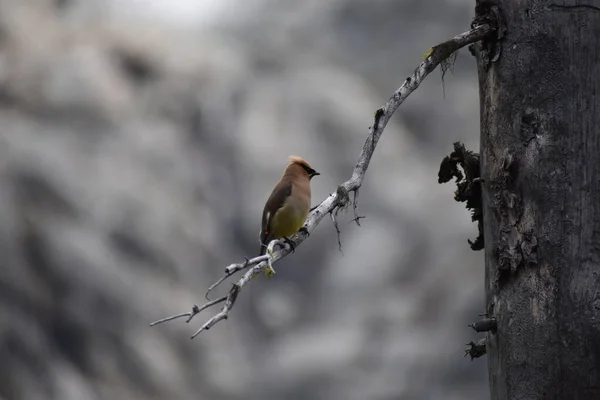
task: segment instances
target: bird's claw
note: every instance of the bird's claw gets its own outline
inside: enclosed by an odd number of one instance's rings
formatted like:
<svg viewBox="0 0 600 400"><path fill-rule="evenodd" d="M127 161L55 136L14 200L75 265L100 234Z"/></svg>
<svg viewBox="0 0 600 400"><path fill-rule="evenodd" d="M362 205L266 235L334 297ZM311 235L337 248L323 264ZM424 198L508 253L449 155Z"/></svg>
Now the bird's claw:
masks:
<svg viewBox="0 0 600 400"><path fill-rule="evenodd" d="M283 239L285 243L289 245L293 254L295 251L295 246L294 242L287 237L284 237Z"/></svg>
<svg viewBox="0 0 600 400"><path fill-rule="evenodd" d="M304 226L300 228L298 232L302 232L306 233L307 236L310 236L310 231L309 233L308 229Z"/></svg>

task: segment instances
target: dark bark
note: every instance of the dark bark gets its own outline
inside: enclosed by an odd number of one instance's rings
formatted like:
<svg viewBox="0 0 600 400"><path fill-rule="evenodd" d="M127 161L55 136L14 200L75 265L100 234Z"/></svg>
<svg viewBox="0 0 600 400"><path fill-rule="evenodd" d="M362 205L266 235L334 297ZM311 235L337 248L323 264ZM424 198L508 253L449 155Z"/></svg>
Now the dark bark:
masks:
<svg viewBox="0 0 600 400"><path fill-rule="evenodd" d="M478 3L478 14L490 13L491 6L496 6L506 28L503 38L495 43L482 43L476 47L481 91L481 161L486 269L486 312L497 321L497 332L487 332L486 348L489 366L492 400L570 399L600 399L600 4L595 0L495 0Z"/></svg>

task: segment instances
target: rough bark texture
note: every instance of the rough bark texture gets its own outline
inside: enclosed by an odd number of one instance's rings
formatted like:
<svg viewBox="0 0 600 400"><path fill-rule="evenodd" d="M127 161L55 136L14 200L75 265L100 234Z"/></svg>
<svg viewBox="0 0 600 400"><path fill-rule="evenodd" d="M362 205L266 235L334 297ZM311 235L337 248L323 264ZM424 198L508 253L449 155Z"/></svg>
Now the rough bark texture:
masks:
<svg viewBox="0 0 600 400"><path fill-rule="evenodd" d="M496 6L506 27L503 37L495 46L500 52L495 62L489 60L499 53L490 50L491 44L482 43L477 49L481 94L481 147L486 268L486 311L497 319L497 331L486 335L492 399L600 399L600 96L600 75L597 70L600 63L600 9L586 1L497 0L490 2L478 2L478 12L485 12Z"/></svg>

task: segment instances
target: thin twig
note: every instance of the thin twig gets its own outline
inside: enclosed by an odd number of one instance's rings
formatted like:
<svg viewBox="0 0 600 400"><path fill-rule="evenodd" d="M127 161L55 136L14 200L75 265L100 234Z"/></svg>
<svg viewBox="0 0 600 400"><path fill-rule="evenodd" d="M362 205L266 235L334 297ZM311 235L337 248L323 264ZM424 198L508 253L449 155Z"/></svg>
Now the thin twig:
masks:
<svg viewBox="0 0 600 400"><path fill-rule="evenodd" d="M226 272L224 276L223 276L217 281L208 288L206 293L205 294L205 299L210 301L209 295L211 291L221 284L224 281L229 277L233 275Z"/></svg>
<svg viewBox="0 0 600 400"><path fill-rule="evenodd" d="M495 30L489 24L483 24L476 27L432 48L425 59L404 82L400 88L392 95L386 104L375 112L373 124L370 129L350 179L340 185L334 194L330 195L311 211L304 226L307 231L301 231L290 238L296 247L303 242L327 214L339 209L343 209L349 205L348 192L354 192L354 199L353 203L355 222L360 226L360 217L357 210L357 197L376 146L387 124L394 113L406 99L441 62L447 59L456 51L463 47L483 39ZM275 243L280 241L272 241L269 245L267 255L253 258L243 263L233 264L227 267L225 272L226 278L239 271L251 267L234 285L225 299L225 304L220 312L205 323L192 337L197 336L201 331L209 329L221 320L226 319L244 285L261 272L272 269L272 265L288 255L293 250L287 244L276 251L273 250ZM159 321L164 322L185 316L193 317L197 312L179 314ZM215 304L215 300L202 306L202 310ZM212 290L217 285L211 285Z"/></svg>
<svg viewBox="0 0 600 400"><path fill-rule="evenodd" d="M337 209L330 212L330 216L337 234L338 245L340 253L343 255L341 240L340 234L341 234L336 218L337 213Z"/></svg>
<svg viewBox="0 0 600 400"><path fill-rule="evenodd" d="M194 305L191 312L183 313L179 314L169 317L158 320L151 323L150 326L154 326L159 324L183 317L190 317L186 321L186 323L189 323L193 317L205 309L211 306L222 302L227 300L227 295L218 299L213 300L206 303L201 307Z"/></svg>
<svg viewBox="0 0 600 400"><path fill-rule="evenodd" d="M360 228L361 224L360 226L360 220L357 209L358 208L358 204L359 188L356 188L353 192L353 210L355 218L353 219Z"/></svg>
<svg viewBox="0 0 600 400"><path fill-rule="evenodd" d="M229 293L225 298L225 304L220 312L207 321L206 323L191 336L191 339L195 338L196 336L204 330L208 330L218 322L222 320L227 319L228 313L231 309L236 300L238 295L241 288L238 284L234 284L231 289Z"/></svg>
<svg viewBox="0 0 600 400"><path fill-rule="evenodd" d="M191 317L196 314L195 311L196 304L193 308L192 312L183 313L168 317L155 321L149 324L149 326L153 326L176 319L184 317Z"/></svg>
<svg viewBox="0 0 600 400"><path fill-rule="evenodd" d="M358 220L362 219L364 219L367 217L365 216L358 216L348 221L348 223L354 223L352 222L356 223Z"/></svg>

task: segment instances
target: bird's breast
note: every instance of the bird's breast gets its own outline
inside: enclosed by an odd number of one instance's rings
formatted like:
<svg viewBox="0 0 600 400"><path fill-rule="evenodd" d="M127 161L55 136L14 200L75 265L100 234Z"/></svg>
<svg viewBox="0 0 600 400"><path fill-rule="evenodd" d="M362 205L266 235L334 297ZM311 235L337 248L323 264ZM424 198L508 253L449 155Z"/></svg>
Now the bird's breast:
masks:
<svg viewBox="0 0 600 400"><path fill-rule="evenodd" d="M273 222L271 229L274 238L280 238L286 236L290 236L296 233L305 223L310 207L310 197L293 195L288 198L286 202L276 213L272 220Z"/></svg>

